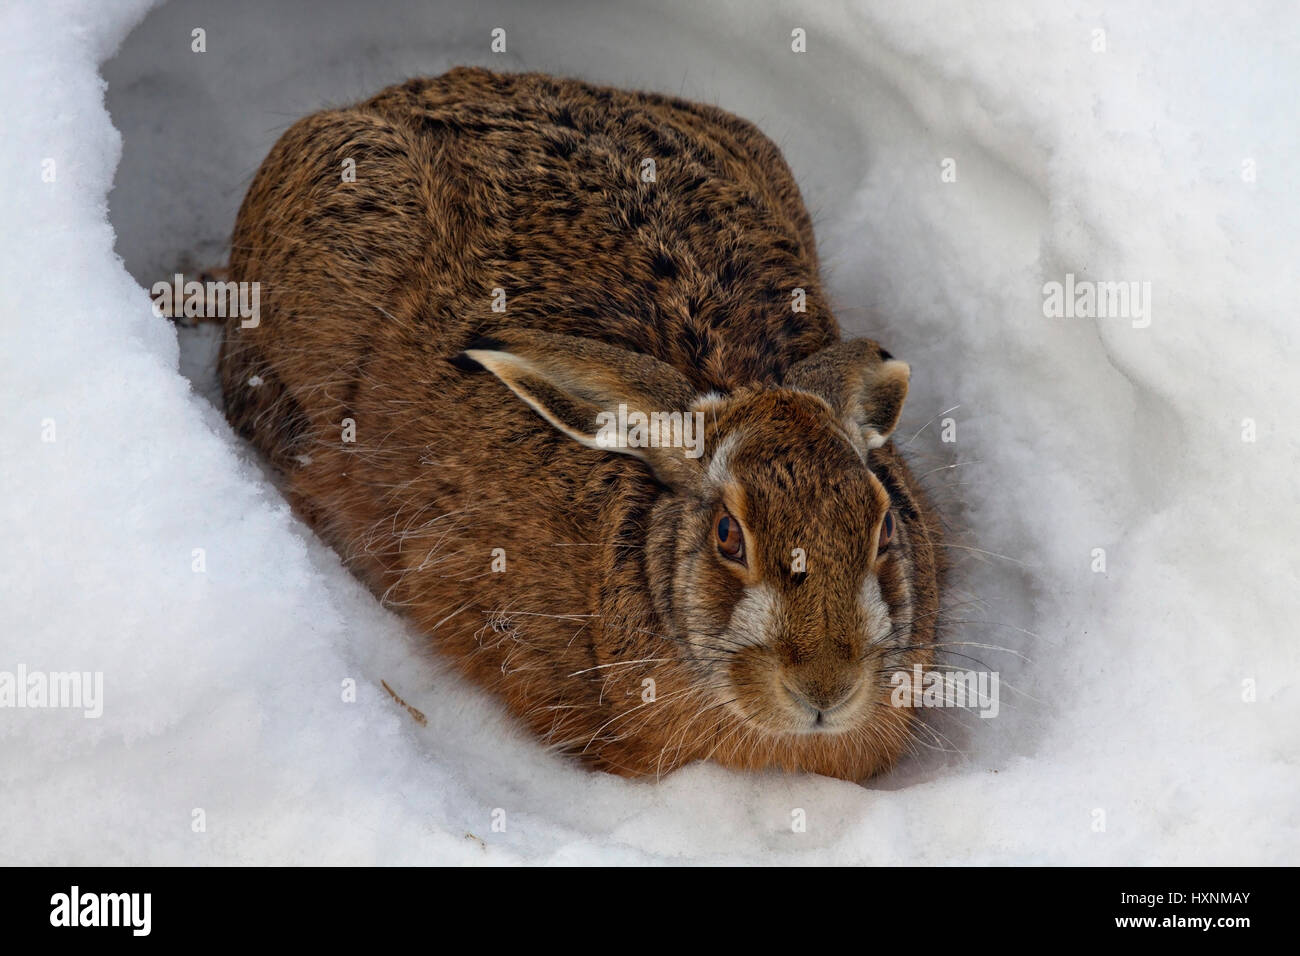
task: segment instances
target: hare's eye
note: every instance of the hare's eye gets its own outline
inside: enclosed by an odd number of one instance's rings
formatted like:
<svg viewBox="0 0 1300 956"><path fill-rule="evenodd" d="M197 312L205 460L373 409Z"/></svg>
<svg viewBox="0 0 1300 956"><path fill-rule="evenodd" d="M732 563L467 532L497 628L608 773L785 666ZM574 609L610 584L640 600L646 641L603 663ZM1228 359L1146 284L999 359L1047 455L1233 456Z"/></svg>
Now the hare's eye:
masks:
<svg viewBox="0 0 1300 956"><path fill-rule="evenodd" d="M726 558L743 563L745 558L744 536L738 521L724 510L717 516L715 528L718 540L719 550Z"/></svg>
<svg viewBox="0 0 1300 956"><path fill-rule="evenodd" d="M892 511L887 511L883 520L879 536L878 547L878 552L886 549L893 537L895 529L895 523Z"/></svg>

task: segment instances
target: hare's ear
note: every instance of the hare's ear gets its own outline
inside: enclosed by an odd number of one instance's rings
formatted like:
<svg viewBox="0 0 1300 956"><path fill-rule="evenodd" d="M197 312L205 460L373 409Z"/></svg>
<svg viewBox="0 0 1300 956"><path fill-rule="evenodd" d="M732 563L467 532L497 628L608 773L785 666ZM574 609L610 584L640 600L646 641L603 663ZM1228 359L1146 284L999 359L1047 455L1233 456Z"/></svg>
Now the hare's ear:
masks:
<svg viewBox="0 0 1300 956"><path fill-rule="evenodd" d="M786 386L818 395L829 403L853 435L859 437L865 450L877 448L887 441L897 425L908 389L910 370L908 364L894 359L874 341L862 339L833 345L807 357L790 368L785 377Z"/></svg>
<svg viewBox="0 0 1300 956"><path fill-rule="evenodd" d="M632 455L646 461L661 483L681 490L700 481L699 460L703 452L703 415L690 411L695 392L685 378L670 366L651 357L585 338L532 331L512 331L474 340L452 362L464 370L487 369L554 427L587 447Z"/></svg>

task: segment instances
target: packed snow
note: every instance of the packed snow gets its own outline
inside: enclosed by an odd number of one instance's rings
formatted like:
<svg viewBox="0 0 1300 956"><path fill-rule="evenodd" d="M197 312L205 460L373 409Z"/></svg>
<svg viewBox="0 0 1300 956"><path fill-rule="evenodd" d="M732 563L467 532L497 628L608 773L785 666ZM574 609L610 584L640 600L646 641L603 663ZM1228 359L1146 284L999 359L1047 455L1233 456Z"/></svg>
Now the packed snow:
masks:
<svg viewBox="0 0 1300 956"><path fill-rule="evenodd" d="M8 2L0 11L4 252L0 258L5 400L0 478L0 672L102 672L102 716L71 708L0 708L0 863L1289 863L1300 846L1296 613L1300 391L1295 387L1300 13L1292 3L769 3L234 3ZM220 264L242 191L279 133L305 112L358 99L392 82L466 63L559 73L714 102L756 122L784 149L814 214L829 285L845 332L876 336L914 369L900 437L953 528L949 636L1002 676L999 716L946 715L897 771L867 784L694 765L655 783L593 774L541 750L491 698L446 671L397 615L381 607L299 520L219 411L212 329L178 329L151 310L154 281ZM1120 316L1048 315L1051 284L1131 283L1138 296ZM428 716L421 726L382 685ZM494 27L506 29L506 52L489 49Z"/></svg>

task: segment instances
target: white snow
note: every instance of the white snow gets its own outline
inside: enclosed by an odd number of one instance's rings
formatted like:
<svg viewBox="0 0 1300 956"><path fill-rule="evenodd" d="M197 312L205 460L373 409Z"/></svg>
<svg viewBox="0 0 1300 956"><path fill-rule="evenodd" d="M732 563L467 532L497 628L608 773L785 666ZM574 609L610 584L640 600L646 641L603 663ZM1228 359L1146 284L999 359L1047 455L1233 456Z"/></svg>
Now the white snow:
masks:
<svg viewBox="0 0 1300 956"><path fill-rule="evenodd" d="M1296 617L1300 392L1295 385L1300 55L1300 14L1292 3L814 3L526 4L283 4L100 2L9 3L0 12L2 293L4 427L0 469L0 669L103 671L104 716L70 710L0 708L0 863L393 862L1294 863L1300 842ZM785 150L814 212L831 287L846 331L879 337L914 369L902 434L954 527L951 640L996 645L970 650L1014 687L993 721L966 715L935 724L947 741L866 787L811 776L745 775L697 765L655 784L591 774L543 752L489 698L446 673L299 522L215 408L211 335L177 331L152 313L146 286L175 272L219 264L239 200L263 154L296 116L460 63L557 72L712 101L758 122ZM1150 282L1152 321L1044 317L1042 287L1069 274L1080 280ZM381 679L429 717L421 728L381 688ZM490 29L507 28L508 53L489 53ZM191 52L193 28L207 29L207 53ZM793 28L807 30L807 53L790 51ZM942 418L955 420L956 442L941 442ZM807 833L791 832L794 809L806 811ZM1106 572L1093 573L1094 549L1105 548Z"/></svg>

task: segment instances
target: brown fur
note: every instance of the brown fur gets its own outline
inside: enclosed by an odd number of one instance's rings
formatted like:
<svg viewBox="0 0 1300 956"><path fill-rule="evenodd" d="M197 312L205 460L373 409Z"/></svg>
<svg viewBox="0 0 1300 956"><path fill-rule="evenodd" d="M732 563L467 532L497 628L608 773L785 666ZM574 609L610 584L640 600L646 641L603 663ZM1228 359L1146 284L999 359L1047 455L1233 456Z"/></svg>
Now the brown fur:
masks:
<svg viewBox="0 0 1300 956"><path fill-rule="evenodd" d="M386 603L401 609L476 683L493 689L544 741L605 771L655 775L700 758L743 768L774 766L859 779L888 767L907 745L913 713L888 705L887 673L930 662L941 565L938 522L895 448L886 442L906 390L906 368L869 342L842 343L821 289L811 223L789 170L774 145L752 125L713 107L542 76L464 69L395 86L352 108L315 113L289 128L263 164L240 210L232 243L231 278L262 283L260 326L227 325L220 366L229 420L283 472L294 505ZM573 439L596 410L621 400L646 409L700 409L706 413L705 456L695 461L667 448L632 456L583 446ZM781 635L752 645L722 636L739 601L757 585L781 597ZM780 683L807 700L829 704L859 688L852 726L837 733L807 731ZM875 575L895 626L888 642L866 642L858 593L864 575ZM715 550L716 510L723 502L745 529L749 565L725 561ZM877 555L875 539L891 501L899 527L893 545ZM720 487L708 469L724 445L728 464ZM792 549L808 553L807 573L790 572ZM655 159L657 182L641 181L642 159ZM792 289L805 289L807 312L791 310ZM340 181L344 160L356 161L356 183ZM494 548L505 549L506 573L492 572ZM507 293L506 312L491 310L496 287ZM355 421L356 442L341 441L344 419ZM654 702L642 701L646 679L655 682Z"/></svg>

